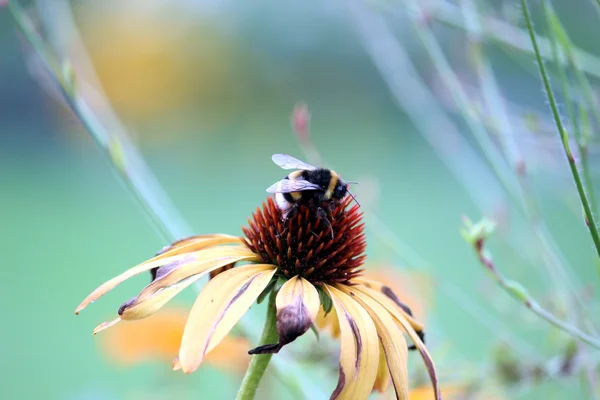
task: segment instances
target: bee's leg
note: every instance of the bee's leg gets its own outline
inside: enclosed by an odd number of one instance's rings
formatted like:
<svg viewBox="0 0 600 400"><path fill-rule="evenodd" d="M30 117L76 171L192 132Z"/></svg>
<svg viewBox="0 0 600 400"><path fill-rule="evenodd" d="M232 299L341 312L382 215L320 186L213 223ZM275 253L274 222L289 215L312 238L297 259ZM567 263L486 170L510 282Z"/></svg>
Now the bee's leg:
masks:
<svg viewBox="0 0 600 400"><path fill-rule="evenodd" d="M328 218L327 219L327 214L324 209L323 209L320 207L318 207L316 211L316 213L317 217L325 221L326 225L329 227L331 234L332 239L334 238L334 234L332 226Z"/></svg>

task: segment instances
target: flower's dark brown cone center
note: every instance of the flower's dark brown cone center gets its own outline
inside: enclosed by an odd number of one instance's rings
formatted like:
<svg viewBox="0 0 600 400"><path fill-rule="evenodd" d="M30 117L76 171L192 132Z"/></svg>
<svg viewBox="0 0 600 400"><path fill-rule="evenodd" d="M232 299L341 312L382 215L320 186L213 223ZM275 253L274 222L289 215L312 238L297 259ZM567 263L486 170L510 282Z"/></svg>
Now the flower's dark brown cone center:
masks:
<svg viewBox="0 0 600 400"><path fill-rule="evenodd" d="M366 243L363 220L357 204L348 209L351 200L348 196L330 212L327 212L327 218L331 224L331 230L324 219L318 216L315 207L302 205L298 207L298 212L283 221L283 213L276 205L273 199L269 198L263 205L262 210L258 208L249 221L249 227L243 229L248 247L259 256L263 263L276 264L280 273L289 278L299 275L313 283L335 283L350 284L350 280L363 272L358 268L364 263Z"/></svg>

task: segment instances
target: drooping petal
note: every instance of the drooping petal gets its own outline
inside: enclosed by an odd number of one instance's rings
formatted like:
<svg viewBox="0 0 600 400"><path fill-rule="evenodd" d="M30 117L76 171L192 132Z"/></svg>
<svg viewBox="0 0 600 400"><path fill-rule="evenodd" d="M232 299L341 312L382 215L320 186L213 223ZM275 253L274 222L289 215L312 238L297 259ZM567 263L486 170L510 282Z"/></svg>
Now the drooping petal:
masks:
<svg viewBox="0 0 600 400"><path fill-rule="evenodd" d="M115 325L122 320L121 319L120 317L115 319L114 320L102 323L96 327L93 331L93 335L95 335L100 332L111 327Z"/></svg>
<svg viewBox="0 0 600 400"><path fill-rule="evenodd" d="M401 326L411 339L420 353L427 369L433 386L434 395L436 400L441 399L437 375L436 369L432 358L426 347L413 327L413 325L408 319L406 315L399 307L395 306L395 303L387 297L379 292L361 285L358 285L351 288L356 292L364 294L364 298L370 297L385 308Z"/></svg>
<svg viewBox="0 0 600 400"><path fill-rule="evenodd" d="M370 264L368 269L363 276L354 279L366 280L371 284L373 289L378 290L381 288L401 303L409 307L413 315L417 319L424 319L434 300L435 294L435 284L434 279L429 273L422 271L399 269L396 266L384 264Z"/></svg>
<svg viewBox="0 0 600 400"><path fill-rule="evenodd" d="M91 303L97 300L104 295L126 280L132 277L149 270L169 264L174 263L180 264L178 266L197 261L202 262L212 258L218 257L217 253L221 251L229 249L229 247L222 247L209 251L214 249L193 251L195 252L177 254L170 256L163 254L127 270L118 276L111 279L100 286L87 296L77 308L74 312L77 314ZM216 238L214 239L208 239L202 244L211 243L220 240L225 240L222 238ZM239 249L245 248L242 246L238 246Z"/></svg>
<svg viewBox="0 0 600 400"><path fill-rule="evenodd" d="M177 267L165 274L160 276L144 288L138 296L137 301L141 302L152 296L159 290L163 288L177 283L191 276L199 274L203 275L221 267L241 261L258 261L257 256L245 247L230 246L230 247L217 248L204 250L201 258L206 261L199 261L189 262Z"/></svg>
<svg viewBox="0 0 600 400"><path fill-rule="evenodd" d="M138 302L135 297L130 301L122 305L118 312L122 320L136 320L145 318L155 313L174 297L183 290L188 287L202 277L202 275L195 275L179 283L162 289L144 301Z"/></svg>
<svg viewBox="0 0 600 400"><path fill-rule="evenodd" d="M393 315L398 314L403 316L406 321L408 321L415 331L422 332L425 327L411 315L407 311L406 306L395 296L393 292L386 290L386 286L378 282L374 281L358 280L362 284L355 286L358 288L364 289L368 294L380 303Z"/></svg>
<svg viewBox="0 0 600 400"><path fill-rule="evenodd" d="M324 285L331 298L338 317L341 331L340 372L337 386L330 399L366 399L371 392L376 378L379 359L379 342L375 325L366 310L348 295L331 286Z"/></svg>
<svg viewBox="0 0 600 400"><path fill-rule="evenodd" d="M277 269L272 265L264 264L237 267L218 275L209 282L199 295L191 311L183 334L182 343L179 354L179 363L184 373L190 373L197 369L207 353L219 343L249 308L267 285Z"/></svg>
<svg viewBox="0 0 600 400"><path fill-rule="evenodd" d="M340 290L354 298L369 314L375 324L380 341L384 351L397 399L404 400L408 399L408 350L403 331L398 325L390 313L381 305L375 300L361 292L347 286L337 285Z"/></svg>
<svg viewBox="0 0 600 400"><path fill-rule="evenodd" d="M386 391L389 385L391 378L384 350L380 342L380 354L377 375L373 388L373 390L382 393Z"/></svg>
<svg viewBox="0 0 600 400"><path fill-rule="evenodd" d="M213 234L211 235L202 235L194 236L178 240L179 241L174 242L160 250L155 258L167 257L179 254L192 252L214 246L229 244L242 244L241 238L234 236L223 234Z"/></svg>
<svg viewBox="0 0 600 400"><path fill-rule="evenodd" d="M298 337L304 334L313 324L316 320L320 306L320 302L319 295L315 287L307 280L299 276L295 276L283 284L276 297L277 319L276 325L279 337L279 342L275 344L267 344L256 348L250 351L250 354L269 354L276 353L285 345L293 341Z"/></svg>

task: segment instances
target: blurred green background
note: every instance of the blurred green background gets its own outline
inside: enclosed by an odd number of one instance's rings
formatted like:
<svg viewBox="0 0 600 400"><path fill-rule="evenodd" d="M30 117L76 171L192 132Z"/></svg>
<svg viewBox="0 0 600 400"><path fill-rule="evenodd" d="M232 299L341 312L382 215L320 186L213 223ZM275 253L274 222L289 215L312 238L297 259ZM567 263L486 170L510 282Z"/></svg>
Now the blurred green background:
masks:
<svg viewBox="0 0 600 400"><path fill-rule="evenodd" d="M471 382L477 373L484 377L499 363L494 351L502 344L524 364L544 362L563 353L567 340L495 286L459 233L462 214L478 220L483 214L500 218L500 228L489 244L498 266L509 277L525 284L536 298L566 319L572 314L561 293L569 290L552 285L524 215L502 190L462 120L435 90L438 73L404 14L411 12L399 2L369 2L367 8L388 18L394 34L465 139L475 150L468 158L440 138L445 161L398 104L363 46L355 21L344 3L290 2L141 1L76 1L71 4L75 20L107 96L164 188L196 233L239 233L251 213L266 197L265 188L286 174L271 163L270 154L282 152L305 158L290 126L290 114L297 101L307 102L312 115L311 134L324 159L347 179L359 181L358 196L363 196L369 243L369 261L430 273L434 300L426 311L427 336L442 377L450 384ZM0 164L3 271L1 296L5 311L0 333L2 390L4 399L50 399L233 398L241 377L206 365L190 377L171 372L169 362L151 362L129 367L116 366L102 351L91 329L114 315L118 306L146 283L146 276L127 282L76 318L72 311L91 290L109 278L153 255L165 243L89 136L56 95L6 9L0 9ZM564 255L578 294L598 289L597 262L570 177L555 137L530 135L522 126L516 133L530 138L523 144L534 199L540 204L543 218ZM484 45L504 96L543 121L550 121L531 54L517 51L491 40ZM585 391L580 375L523 382L499 390L505 398L538 399L583 398ZM598 21L591 2L555 1L555 6L576 45L596 55L600 50L594 34ZM444 15L432 13L427 22L464 83L477 84L469 62L465 29L445 23ZM515 1L479 4L483 13L522 26L522 20L513 17ZM42 1L38 20L50 39L61 27L51 3ZM466 190L447 165L474 161ZM405 250L394 245L397 237L426 260L406 262ZM187 289L174 303L191 306L195 292ZM589 315L597 320L597 301L585 300ZM264 393L264 398L289 398L282 389ZM318 383L328 394L336 384L333 379ZM540 10L533 7L540 33L544 33ZM419 368L419 356L411 353L410 365ZM260 321L260 307L251 314Z"/></svg>

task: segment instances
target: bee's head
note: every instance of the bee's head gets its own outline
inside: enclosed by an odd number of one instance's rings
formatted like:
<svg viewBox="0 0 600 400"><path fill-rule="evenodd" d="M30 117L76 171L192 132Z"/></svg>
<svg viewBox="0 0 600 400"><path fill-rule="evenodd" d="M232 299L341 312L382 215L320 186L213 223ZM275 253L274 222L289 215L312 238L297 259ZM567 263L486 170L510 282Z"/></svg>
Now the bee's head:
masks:
<svg viewBox="0 0 600 400"><path fill-rule="evenodd" d="M333 197L340 200L342 199L348 194L352 197L355 202L360 206L360 204L348 189L350 184L356 184L359 182L350 181L346 182L340 179L334 190Z"/></svg>
<svg viewBox="0 0 600 400"><path fill-rule="evenodd" d="M340 180L339 180L334 189L332 196L334 199L339 200L343 199L346 195L348 190L348 184Z"/></svg>

